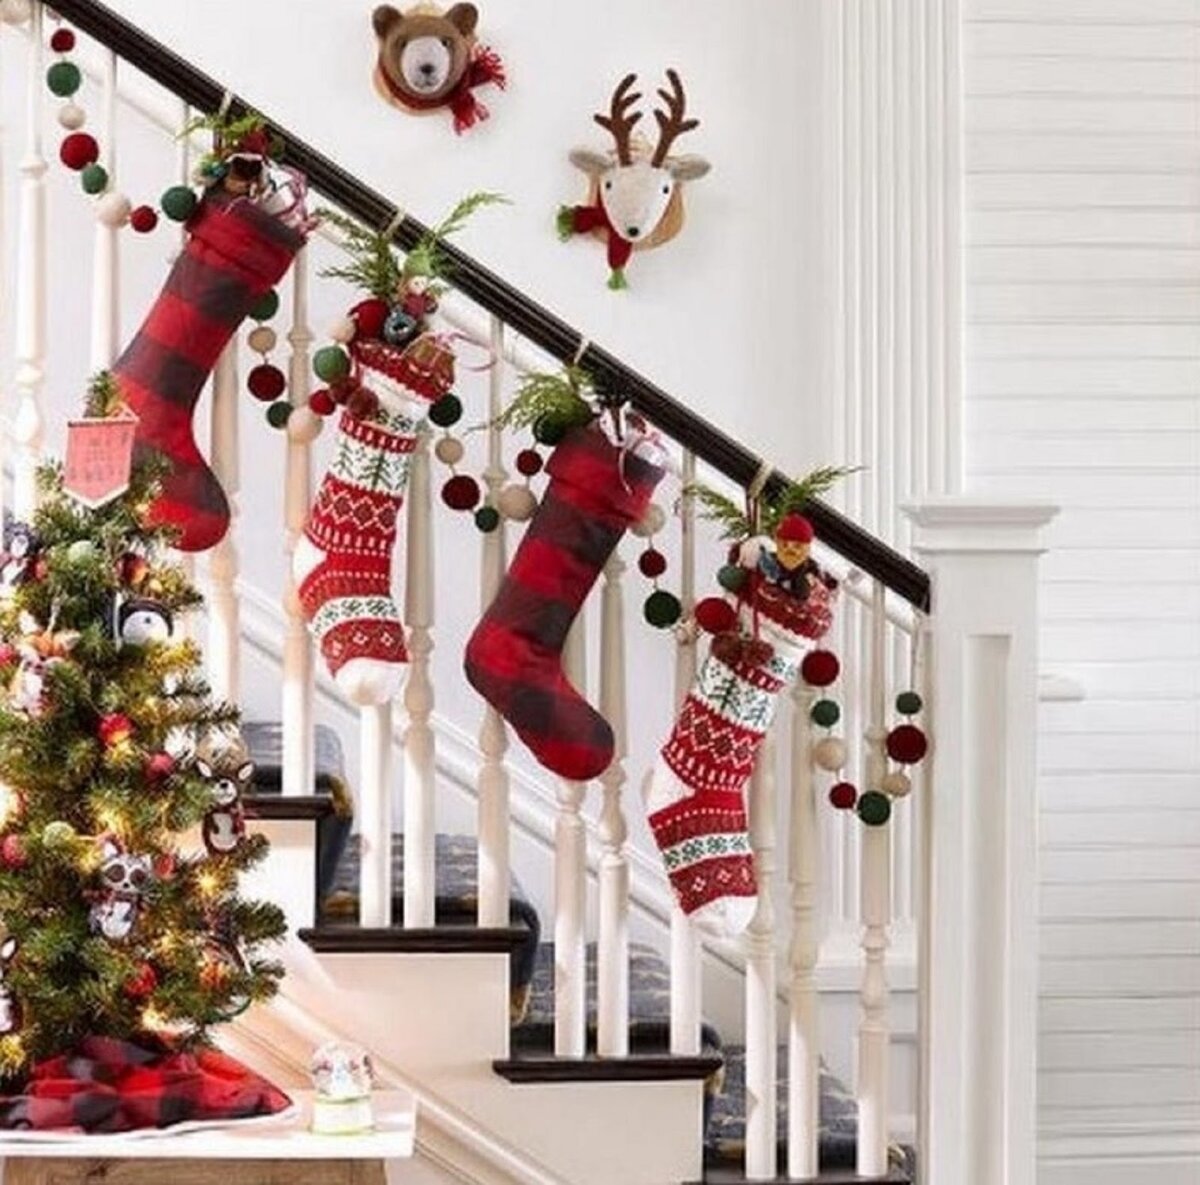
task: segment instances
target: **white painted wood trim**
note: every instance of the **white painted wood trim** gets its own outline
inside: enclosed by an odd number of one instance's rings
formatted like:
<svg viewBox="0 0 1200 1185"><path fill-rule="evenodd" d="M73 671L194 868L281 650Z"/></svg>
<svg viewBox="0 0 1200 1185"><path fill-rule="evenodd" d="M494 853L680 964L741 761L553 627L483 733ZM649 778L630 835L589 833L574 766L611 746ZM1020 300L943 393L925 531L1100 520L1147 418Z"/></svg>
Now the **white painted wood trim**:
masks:
<svg viewBox="0 0 1200 1185"><path fill-rule="evenodd" d="M228 500L230 520L226 533L208 554L208 623L207 660L210 682L216 698L235 703L240 699L240 600L238 594L239 558L236 541L240 479L239 452L239 340L235 333L221 354L213 372L210 444L210 465Z"/></svg>

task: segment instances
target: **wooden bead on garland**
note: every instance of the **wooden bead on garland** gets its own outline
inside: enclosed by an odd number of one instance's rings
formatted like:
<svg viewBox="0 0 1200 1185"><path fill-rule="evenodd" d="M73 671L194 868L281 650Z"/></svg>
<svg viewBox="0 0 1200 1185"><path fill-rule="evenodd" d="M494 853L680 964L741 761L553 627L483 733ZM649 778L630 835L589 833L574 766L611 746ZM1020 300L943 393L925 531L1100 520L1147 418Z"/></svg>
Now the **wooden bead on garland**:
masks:
<svg viewBox="0 0 1200 1185"><path fill-rule="evenodd" d="M280 306L279 295L273 290L267 290L252 307L248 315L257 323L247 336L247 346L260 356L260 361L247 374L247 388L254 398L269 405L266 411L267 422L270 426L281 429L288 424L293 406L283 397L287 388L287 381L284 372L270 361L270 353L277 346L278 334L266 322L276 315Z"/></svg>
<svg viewBox="0 0 1200 1185"><path fill-rule="evenodd" d="M647 541L646 550L638 557L638 567L641 574L652 582L653 587L643 607L644 619L655 628L666 629L675 626L682 616L682 604L674 593L659 588L658 581L667 571L668 565L666 556L654 546L654 538L663 528L667 520L666 511L658 503L650 503L641 518L630 527L631 534Z"/></svg>
<svg viewBox="0 0 1200 1185"><path fill-rule="evenodd" d="M120 228L128 223L132 210L132 204L128 198L122 194L112 191L101 197L96 207L96 218L103 225L114 228Z"/></svg>
<svg viewBox="0 0 1200 1185"><path fill-rule="evenodd" d="M894 770L886 773L881 780L880 787L883 792L894 798L906 797L912 790L911 779L903 772L899 770Z"/></svg>
<svg viewBox="0 0 1200 1185"><path fill-rule="evenodd" d="M511 483L501 490L497 498L497 509L502 516L510 521L523 522L531 518L537 507L537 498L527 484Z"/></svg>
<svg viewBox="0 0 1200 1185"><path fill-rule="evenodd" d="M300 445L307 445L315 441L320 434L323 426L321 417L311 410L310 406L294 406L286 426L287 435L290 442Z"/></svg>

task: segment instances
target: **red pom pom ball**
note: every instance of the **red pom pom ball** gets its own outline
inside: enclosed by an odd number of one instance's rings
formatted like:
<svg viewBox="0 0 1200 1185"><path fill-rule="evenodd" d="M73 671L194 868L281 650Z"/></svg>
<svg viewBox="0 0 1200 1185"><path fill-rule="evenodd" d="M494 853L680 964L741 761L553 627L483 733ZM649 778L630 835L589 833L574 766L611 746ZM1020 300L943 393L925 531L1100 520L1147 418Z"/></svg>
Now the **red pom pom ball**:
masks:
<svg viewBox="0 0 1200 1185"><path fill-rule="evenodd" d="M277 367L268 363L262 363L252 368L247 377L248 389L255 398L264 402L272 402L282 395L286 387L286 380L282 371Z"/></svg>
<svg viewBox="0 0 1200 1185"><path fill-rule="evenodd" d="M892 729L887 738L886 746L888 755L895 761L901 764L915 764L925 756L928 746L927 740L922 730L912 724L905 724Z"/></svg>
<svg viewBox="0 0 1200 1185"><path fill-rule="evenodd" d="M822 687L830 685L836 680L840 671L840 664L836 655L828 650L814 650L807 654L801 662L801 676L809 686Z"/></svg>
<svg viewBox="0 0 1200 1185"><path fill-rule="evenodd" d="M146 767L147 776L153 781L161 781L172 775L176 768L176 761L172 755L165 752L159 752L154 754L147 760Z"/></svg>
<svg viewBox="0 0 1200 1185"><path fill-rule="evenodd" d="M853 809L857 802L858 794L856 787L851 783L842 781L832 786L829 792L829 801L836 809L847 810Z"/></svg>
<svg viewBox="0 0 1200 1185"><path fill-rule="evenodd" d="M28 856L26 851L24 837L17 834L10 834L5 836L0 844L0 862L5 867L12 870L18 869L28 864Z"/></svg>
<svg viewBox="0 0 1200 1185"><path fill-rule="evenodd" d="M99 148L97 141L90 134L83 132L74 132L63 139L60 148L60 159L65 166L75 171L79 171L98 160Z"/></svg>
<svg viewBox="0 0 1200 1185"><path fill-rule="evenodd" d="M154 991L158 984L157 974L152 966L147 963L143 963L136 973L127 980L124 986L125 994L133 999L143 999L149 996Z"/></svg>
<svg viewBox="0 0 1200 1185"><path fill-rule="evenodd" d="M737 612L725 599L718 597L709 597L700 601L695 608L695 619L700 628L713 635L722 634L734 628L737 622Z"/></svg>
<svg viewBox="0 0 1200 1185"><path fill-rule="evenodd" d="M442 500L451 509L461 511L471 510L479 503L481 496L480 488L477 481L469 475L457 475L446 482L441 491Z"/></svg>
<svg viewBox="0 0 1200 1185"><path fill-rule="evenodd" d="M328 389L319 389L311 394L308 402L310 410L320 416L325 417L333 414L336 409L337 405L333 395Z"/></svg>
<svg viewBox="0 0 1200 1185"><path fill-rule="evenodd" d="M130 217L130 225L136 233L148 233L154 230L158 223L158 213L148 205L141 205L132 210Z"/></svg>
<svg viewBox="0 0 1200 1185"><path fill-rule="evenodd" d="M120 713L114 713L101 718L98 728L98 737L105 746L111 746L121 743L130 739L134 731L133 724L129 717Z"/></svg>
<svg viewBox="0 0 1200 1185"><path fill-rule="evenodd" d="M639 555L638 564L640 572L649 579L654 579L662 575L667 570L667 561L665 556L655 549L651 548Z"/></svg>
<svg viewBox="0 0 1200 1185"><path fill-rule="evenodd" d="M540 454L534 449L524 449L517 454L515 461L516 468L522 476L529 477L537 475L543 467L543 460Z"/></svg>
<svg viewBox="0 0 1200 1185"><path fill-rule="evenodd" d="M67 28L58 28L52 35L49 42L51 50L58 53L68 53L74 48L76 41L74 32Z"/></svg>
<svg viewBox="0 0 1200 1185"><path fill-rule="evenodd" d="M369 338L381 338L384 324L390 309L386 301L375 298L362 301L349 311L356 324L357 334Z"/></svg>

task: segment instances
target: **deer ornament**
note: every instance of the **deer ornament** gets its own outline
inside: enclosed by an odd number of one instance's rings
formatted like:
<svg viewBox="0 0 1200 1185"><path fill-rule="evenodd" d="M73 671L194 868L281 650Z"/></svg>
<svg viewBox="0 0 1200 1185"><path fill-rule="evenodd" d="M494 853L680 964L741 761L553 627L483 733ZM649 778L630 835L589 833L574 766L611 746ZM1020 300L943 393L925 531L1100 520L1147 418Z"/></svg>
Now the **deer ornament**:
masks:
<svg viewBox="0 0 1200 1185"><path fill-rule="evenodd" d="M684 221L683 184L708 174L710 163L697 155L669 155L676 139L699 126L699 120L685 118L686 100L684 89L676 70L666 70L669 89L657 90L665 106L654 111L659 137L654 145L632 132L644 113L634 108L643 96L634 90L637 74L627 74L613 92L609 113L595 113L594 120L612 136L613 148L605 152L577 147L568 159L590 179L588 204L559 208L558 233L564 241L576 234L592 234L606 239L610 274L608 285L612 290L626 288L625 268L633 251L657 247L677 236Z"/></svg>

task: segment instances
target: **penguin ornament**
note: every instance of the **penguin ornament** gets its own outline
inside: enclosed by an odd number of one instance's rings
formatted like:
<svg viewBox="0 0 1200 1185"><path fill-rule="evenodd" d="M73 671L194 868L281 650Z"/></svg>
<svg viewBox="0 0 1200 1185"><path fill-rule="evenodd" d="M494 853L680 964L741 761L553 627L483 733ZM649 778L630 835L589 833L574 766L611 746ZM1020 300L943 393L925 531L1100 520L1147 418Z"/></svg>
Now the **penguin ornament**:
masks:
<svg viewBox="0 0 1200 1185"><path fill-rule="evenodd" d="M173 633L173 618L170 610L159 602L146 598L128 598L118 603L114 628L116 639L121 645L142 646L152 643L168 641Z"/></svg>
<svg viewBox="0 0 1200 1185"><path fill-rule="evenodd" d="M197 747L195 767L198 773L210 786L214 803L204 817L202 829L203 840L210 856L225 855L235 850L245 834L245 816L241 798L251 785L255 768L241 735L211 733Z"/></svg>

